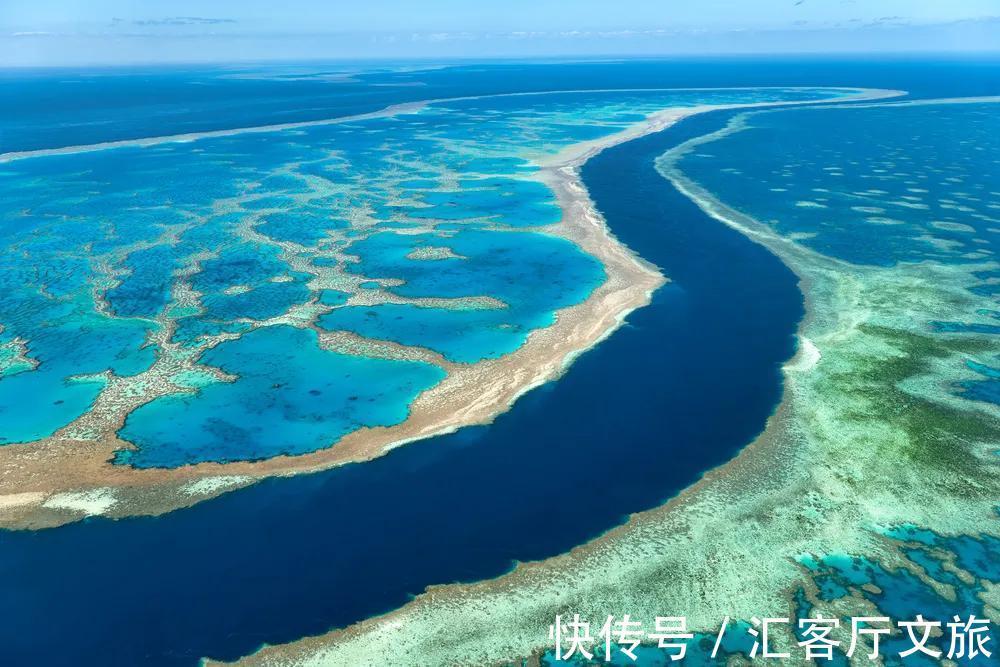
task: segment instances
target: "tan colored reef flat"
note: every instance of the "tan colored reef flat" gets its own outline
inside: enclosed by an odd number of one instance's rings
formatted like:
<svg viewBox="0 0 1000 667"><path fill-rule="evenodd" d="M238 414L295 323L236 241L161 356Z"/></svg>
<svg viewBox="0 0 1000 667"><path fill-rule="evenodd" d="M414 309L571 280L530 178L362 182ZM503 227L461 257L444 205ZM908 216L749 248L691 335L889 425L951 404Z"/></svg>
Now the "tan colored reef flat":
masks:
<svg viewBox="0 0 1000 667"><path fill-rule="evenodd" d="M579 167L600 150L662 129L688 116L716 109L758 107L789 103L766 103L665 109L622 131L599 140L578 143L541 162L538 177L553 190L562 211L562 220L545 231L571 240L602 263L607 279L584 302L557 312L555 325L533 332L521 348L501 358L471 365L443 364L449 376L413 401L408 419L397 426L360 429L345 436L332 447L299 456L280 456L258 462L203 463L170 469L143 469L109 463L115 451L132 446L113 435L123 425L126 414L111 393L91 414L100 415L102 437L91 441L75 437L70 425L44 441L0 447L0 527L35 528L58 525L97 514L115 517L160 513L187 506L269 476L297 474L375 458L393 448L412 441L450 432L467 425L488 423L525 392L560 375L577 355L599 342L620 326L628 313L649 303L652 292L666 281L661 272L639 258L611 234L579 178ZM900 91L862 90L844 99L875 99L899 95ZM394 111L400 114L420 109L419 103ZM830 102L822 100L792 103L813 104Z"/></svg>

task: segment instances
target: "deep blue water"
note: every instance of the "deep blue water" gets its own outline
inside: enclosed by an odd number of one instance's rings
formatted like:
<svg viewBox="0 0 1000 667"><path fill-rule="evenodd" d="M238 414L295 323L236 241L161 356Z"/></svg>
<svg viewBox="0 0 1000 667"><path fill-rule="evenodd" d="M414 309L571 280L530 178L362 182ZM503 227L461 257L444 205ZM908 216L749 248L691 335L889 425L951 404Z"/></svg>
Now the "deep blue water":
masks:
<svg viewBox="0 0 1000 667"><path fill-rule="evenodd" d="M620 522L629 513L656 505L732 454L759 432L780 394L779 364L794 350L792 334L803 310L793 275L770 254L724 226L708 222L695 206L668 187L653 167L653 159L680 138L702 131L709 118L694 123L608 151L585 166L584 180L621 239L668 271L674 282L656 294L654 305L631 315L628 327L580 359L563 379L528 395L492 425L404 447L376 461L315 475L276 479L166 516L118 521L92 520L51 530L0 534L0 577L8 584L0 612L9 621L0 627L1 650L15 663L33 658L47 664L191 664L199 655L233 658L265 642L275 643L322 631L395 607L429 584L489 577L508 569L513 562L558 554ZM40 644L38 632L61 639Z"/></svg>
<svg viewBox="0 0 1000 667"><path fill-rule="evenodd" d="M866 54L855 58L793 57L744 57L554 63L503 61L488 64L454 62L448 67L428 70L438 62L400 63L405 69L389 63L312 63L294 66L266 64L225 67L172 67L0 70L0 152L15 151L267 124L312 120L372 111L393 103L444 97L558 89L747 86L891 86L922 94L975 95L996 93L998 58L994 55L952 58L920 56L877 57Z"/></svg>
<svg viewBox="0 0 1000 667"><path fill-rule="evenodd" d="M579 359L563 378L526 396L493 424L403 447L378 460L314 475L274 479L162 517L114 521L96 519L41 532L0 532L0 659L6 664L80 665L193 664L202 655L231 659L258 646L321 632L397 606L429 584L494 576L520 561L561 553L620 522L630 512L652 507L692 482L703 471L726 460L761 430L780 395L779 364L790 355L802 305L793 275L777 259L732 230L706 217L657 174L652 161L674 143L722 127L723 115L694 118L663 133L609 150L585 165L584 180L617 236L668 274L673 282L655 294L653 305L630 315L628 326ZM989 92L990 84L957 63L782 63L766 69L746 64L699 63L689 66L642 63L613 72L610 66L587 65L564 72L559 87L621 85L689 85L788 84L879 85L919 89L926 94L973 94ZM467 91L512 85L509 65L476 73L423 73L428 87L437 90L465 78ZM547 65L518 82L526 88L551 84L553 72Z"/></svg>

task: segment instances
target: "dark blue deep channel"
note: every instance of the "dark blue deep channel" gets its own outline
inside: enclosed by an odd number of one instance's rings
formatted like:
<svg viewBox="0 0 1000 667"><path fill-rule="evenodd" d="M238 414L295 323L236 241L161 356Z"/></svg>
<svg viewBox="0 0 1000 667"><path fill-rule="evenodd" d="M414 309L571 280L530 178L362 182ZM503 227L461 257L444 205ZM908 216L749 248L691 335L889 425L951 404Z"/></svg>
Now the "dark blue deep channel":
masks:
<svg viewBox="0 0 1000 667"><path fill-rule="evenodd" d="M584 166L584 180L618 238L666 271L673 282L656 293L653 305L630 315L628 326L579 359L562 379L530 393L492 425L405 446L378 460L322 473L268 481L165 516L115 521L96 519L39 532L0 532L0 665L194 665L200 656L233 659L260 646L319 633L397 607L430 584L493 577L509 569L515 560L540 559L564 552L622 522L629 513L654 507L733 455L761 430L781 396L780 364L793 353L795 328L804 311L794 275L764 249L701 213L654 170L653 159L680 140L718 128L725 119L719 114L691 119L667 131L608 150Z"/></svg>

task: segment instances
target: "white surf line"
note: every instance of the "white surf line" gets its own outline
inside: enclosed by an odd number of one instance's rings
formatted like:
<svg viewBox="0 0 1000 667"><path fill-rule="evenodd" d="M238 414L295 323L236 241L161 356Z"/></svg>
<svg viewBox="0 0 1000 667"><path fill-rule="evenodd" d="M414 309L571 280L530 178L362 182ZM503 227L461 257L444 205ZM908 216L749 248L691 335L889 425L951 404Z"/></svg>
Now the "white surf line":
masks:
<svg viewBox="0 0 1000 667"><path fill-rule="evenodd" d="M0 163L32 158L57 155L99 151L130 147L147 147L167 143L185 143L203 139L223 137L246 133L259 133L276 132L318 126L362 121L404 113L414 112L425 106L427 102L410 102L386 107L378 111L318 120L236 128L112 141L90 144L83 144L54 148L9 152L0 154Z"/></svg>
<svg viewBox="0 0 1000 667"><path fill-rule="evenodd" d="M994 96L949 97L943 98L932 98L905 100L901 100L871 104L864 103L850 105L851 108L857 107L866 108L892 106L892 107L913 106L927 106L957 104L965 104L996 103L1000 102L1000 95Z"/></svg>
<svg viewBox="0 0 1000 667"><path fill-rule="evenodd" d="M969 97L934 98L918 99L895 100L876 102L863 102L846 105L829 103L824 101L813 108L819 109L830 109L837 108L844 109L898 107L906 107L973 104L983 104L1000 103L1000 96L973 96Z"/></svg>
<svg viewBox="0 0 1000 667"><path fill-rule="evenodd" d="M167 143L184 143L248 133L266 133L362 121L417 112L429 105L494 98L552 95L556 94L672 92L775 90L799 91L812 90L853 91L853 95L827 100L806 101L822 104L857 99L872 99L866 96L875 93L887 93L900 94L900 91L851 87L795 86L772 86L764 87L651 88L595 89L575 89L544 91L533 91L439 98L395 104L373 112L315 120L197 132L67 146L63 147L0 153L0 164L24 159L107 150L130 147L147 147Z"/></svg>

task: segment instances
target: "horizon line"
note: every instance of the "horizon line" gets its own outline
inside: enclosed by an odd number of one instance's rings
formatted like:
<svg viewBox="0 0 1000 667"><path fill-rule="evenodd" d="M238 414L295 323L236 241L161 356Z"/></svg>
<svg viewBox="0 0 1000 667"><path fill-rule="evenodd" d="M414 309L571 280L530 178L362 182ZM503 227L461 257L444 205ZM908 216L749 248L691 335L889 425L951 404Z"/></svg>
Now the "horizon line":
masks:
<svg viewBox="0 0 1000 667"><path fill-rule="evenodd" d="M87 68L106 69L146 67L197 66L222 66L233 65L307 63L323 64L404 63L414 62L448 64L459 63L521 62L528 63L592 63L626 61L648 61L718 59L791 59L802 58L825 59L869 57L882 59L907 58L916 56L966 58L1000 58L1000 46L993 50L971 49L897 49L887 50L853 49L814 51L733 51L699 52L693 51L640 54L626 53L585 54L581 53L552 54L439 56L428 55L362 56L328 56L308 57L288 56L178 60L158 59L117 62L96 61L59 64L0 64L0 72L18 70L58 70Z"/></svg>

